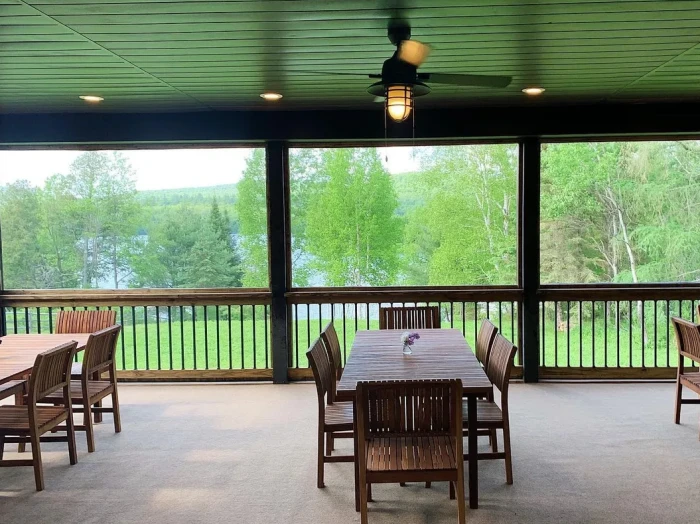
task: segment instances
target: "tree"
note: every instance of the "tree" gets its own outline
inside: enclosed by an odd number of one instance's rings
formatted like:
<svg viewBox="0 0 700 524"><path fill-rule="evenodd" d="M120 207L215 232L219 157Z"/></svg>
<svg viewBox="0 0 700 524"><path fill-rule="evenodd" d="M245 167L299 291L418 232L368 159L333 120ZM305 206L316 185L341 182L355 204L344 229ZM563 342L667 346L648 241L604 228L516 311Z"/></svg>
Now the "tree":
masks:
<svg viewBox="0 0 700 524"><path fill-rule="evenodd" d="M210 216L210 225L219 242L220 246L216 246L216 250L222 253L225 261L229 267L226 272L231 278L231 283L229 287L240 287L242 282L241 278L242 276L241 263L232 234L231 227L231 222L227 211L221 212L216 197L212 201Z"/></svg>
<svg viewBox="0 0 700 524"><path fill-rule="evenodd" d="M245 287L265 287L269 286L267 251L267 215L265 165L265 150L256 148L246 160L246 166L241 180L238 185L239 198L238 207L239 231L241 242L243 273L242 282Z"/></svg>
<svg viewBox="0 0 700 524"><path fill-rule="evenodd" d="M439 285L499 284L516 283L516 229L517 149L508 145L486 145L425 148L419 157L423 173L421 190L425 200L422 205L409 213L404 252L411 255L405 260L406 274L411 275L410 269L417 258L428 269L418 277L428 281L409 283Z"/></svg>
<svg viewBox="0 0 700 524"><path fill-rule="evenodd" d="M393 282L398 271L399 252L402 233L402 221L395 215L398 203L389 173L384 169L376 149L330 149L323 152L322 165L324 180L316 201L308 210L306 226L306 239L309 253L314 256L313 267L325 276L327 284L333 286L389 285Z"/></svg>

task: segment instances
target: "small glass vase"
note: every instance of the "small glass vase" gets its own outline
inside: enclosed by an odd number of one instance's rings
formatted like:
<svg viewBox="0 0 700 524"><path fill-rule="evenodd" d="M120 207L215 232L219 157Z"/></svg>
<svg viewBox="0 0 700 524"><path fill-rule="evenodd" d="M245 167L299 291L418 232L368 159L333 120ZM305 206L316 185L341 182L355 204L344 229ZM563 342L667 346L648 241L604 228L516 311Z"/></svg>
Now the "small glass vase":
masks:
<svg viewBox="0 0 700 524"><path fill-rule="evenodd" d="M406 343L403 344L403 349L402 351L404 355L410 355L412 354L412 350L410 345Z"/></svg>

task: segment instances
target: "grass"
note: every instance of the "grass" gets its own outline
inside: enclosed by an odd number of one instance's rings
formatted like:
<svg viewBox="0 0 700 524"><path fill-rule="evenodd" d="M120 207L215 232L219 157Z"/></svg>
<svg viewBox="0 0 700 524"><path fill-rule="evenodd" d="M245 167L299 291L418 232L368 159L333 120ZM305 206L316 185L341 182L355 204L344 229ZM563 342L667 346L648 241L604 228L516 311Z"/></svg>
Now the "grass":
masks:
<svg viewBox="0 0 700 524"><path fill-rule="evenodd" d="M266 306L233 306L231 312L223 305L217 314L215 307L208 307L205 321L204 307L197 307L193 322L190 308L173 307L168 318L168 307L157 309L149 305L147 312L143 307L121 309L117 317L123 328L117 351L118 368L127 370L169 369L262 369L272 367L269 331L270 325ZM641 324L633 320L630 330L629 319L621 319L619 332L612 320L605 326L602 315L596 315L595 327L589 318L580 323L572 317L569 325L556 324L552 317L547 319L541 332L540 349L540 363L545 366L596 367L674 367L677 363L677 351L665 317L657 319L655 331L652 316L646 317L647 341L643 345ZM304 319L293 323L290 339L292 367L307 367L306 351L331 318ZM336 329L346 359L357 329L378 329L378 320L335 318ZM461 330L473 348L481 318L462 319L459 315L452 322L443 320L443 327L454 327ZM508 314L490 316L507 338L517 342L517 322ZM48 331L50 311L41 308L38 318L36 309L29 310L29 332ZM15 333L15 325L11 310L7 310L7 333ZM24 312L19 312L16 332L26 332Z"/></svg>

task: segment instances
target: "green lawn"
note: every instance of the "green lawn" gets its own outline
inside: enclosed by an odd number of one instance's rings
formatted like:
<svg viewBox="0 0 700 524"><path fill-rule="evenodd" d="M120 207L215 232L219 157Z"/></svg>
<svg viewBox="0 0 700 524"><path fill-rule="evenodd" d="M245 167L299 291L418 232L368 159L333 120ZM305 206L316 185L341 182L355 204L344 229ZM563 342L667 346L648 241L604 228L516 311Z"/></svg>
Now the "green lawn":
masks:
<svg viewBox="0 0 700 524"><path fill-rule="evenodd" d="M186 309L180 320L179 308L173 308L168 318L167 307L160 308L157 315L151 306L146 316L142 308L124 308L117 318L124 325L117 356L119 368L128 370L165 369L242 369L267 368L272 366L269 338L269 319L265 320L265 307L256 305L254 322L252 306L234 307L229 316L228 308L220 307L218 322L214 307L209 308L206 322L203 308L197 308L194 322ZM540 363L546 366L617 367L674 367L678 361L673 333L668 344L666 318L658 318L655 332L652 316L646 317L647 343L643 345L641 325L633 320L631 332L628 319L623 319L618 333L613 319L605 327L602 316L597 315L594 329L590 317L581 322L572 318L568 325L548 317L545 323L540 346ZM291 337L291 361L293 367L307 367L306 350L331 318L303 320L293 323ZM346 358L357 329L378 329L378 320L346 318L345 323L336 317L335 326ZM459 315L451 321L443 321L443 327L453 326L463 331L470 345L474 347L477 331L482 319L462 319ZM491 317L507 338L517 342L517 325L508 313ZM32 309L29 317L30 333L39 331L36 310ZM48 309L40 311L42 332L49 331ZM17 332L26 332L23 310L17 317ZM8 309L7 332L14 333L14 318ZM417 350L423 349L419 340Z"/></svg>

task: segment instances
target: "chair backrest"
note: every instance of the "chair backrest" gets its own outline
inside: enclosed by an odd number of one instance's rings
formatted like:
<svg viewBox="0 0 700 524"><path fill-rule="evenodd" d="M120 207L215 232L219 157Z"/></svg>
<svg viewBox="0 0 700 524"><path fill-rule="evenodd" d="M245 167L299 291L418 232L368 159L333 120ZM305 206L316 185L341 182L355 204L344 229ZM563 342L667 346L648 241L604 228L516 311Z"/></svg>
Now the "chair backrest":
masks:
<svg viewBox="0 0 700 524"><path fill-rule="evenodd" d="M37 401L58 390L69 386L71 373L72 361L77 349L77 342L73 341L61 345L37 355L31 374L29 385L28 398L30 405L36 405Z"/></svg>
<svg viewBox="0 0 700 524"><path fill-rule="evenodd" d="M330 390L333 373L328 355L323 343L320 338L317 338L309 349L306 354L313 373L320 405L323 405L324 397Z"/></svg>
<svg viewBox="0 0 700 524"><path fill-rule="evenodd" d="M476 343L476 356L485 368L487 367L491 349L495 337L498 332L498 329L490 320L486 319L481 324Z"/></svg>
<svg viewBox="0 0 700 524"><path fill-rule="evenodd" d="M121 330L121 325L114 325L90 334L85 348L85 352L82 369L83 376L88 377L93 373L102 371L111 367L114 362L118 336Z"/></svg>
<svg viewBox="0 0 700 524"><path fill-rule="evenodd" d="M440 328L440 312L438 306L417 306L413 307L380 307L379 316L379 329L421 329Z"/></svg>
<svg viewBox="0 0 700 524"><path fill-rule="evenodd" d="M508 340L500 334L496 334L490 354L486 373L491 382L502 392L502 400L507 397L507 391L510 377L514 362L514 358L517 348Z"/></svg>
<svg viewBox="0 0 700 524"><path fill-rule="evenodd" d="M60 311L57 316L55 332L59 334L82 333L93 333L114 325L116 322L116 311L104 310L91 310L89 311Z"/></svg>
<svg viewBox="0 0 700 524"><path fill-rule="evenodd" d="M377 437L409 436L452 435L462 437L462 396L463 390L461 380L450 380L359 382L357 390L358 430L360 437L366 439Z"/></svg>
<svg viewBox="0 0 700 524"><path fill-rule="evenodd" d="M338 378L340 378L340 371L342 367L342 358L340 345L337 333L332 322L329 322L321 334L321 337L326 346L333 369L337 371Z"/></svg>
<svg viewBox="0 0 700 524"><path fill-rule="evenodd" d="M676 317L672 317L672 321L676 335L676 341L678 350L680 356L689 358L694 361L700 363L700 326L692 322ZM683 359L679 357L679 368L683 369Z"/></svg>

